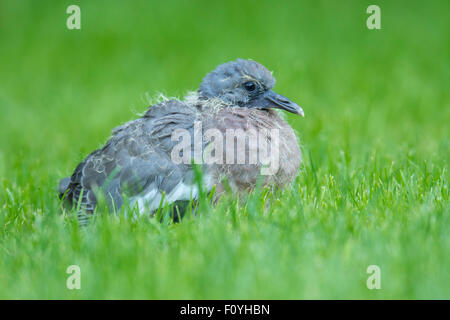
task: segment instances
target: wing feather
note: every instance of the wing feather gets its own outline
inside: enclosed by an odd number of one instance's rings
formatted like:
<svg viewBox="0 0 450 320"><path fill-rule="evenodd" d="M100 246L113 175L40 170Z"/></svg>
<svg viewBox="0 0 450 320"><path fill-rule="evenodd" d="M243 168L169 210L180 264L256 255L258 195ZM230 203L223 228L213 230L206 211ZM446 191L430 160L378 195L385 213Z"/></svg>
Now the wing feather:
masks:
<svg viewBox="0 0 450 320"><path fill-rule="evenodd" d="M65 198L72 206L76 206L79 200L83 210L92 214L97 203L98 192L102 192L107 202L111 207L120 208L123 202L122 194L133 197L150 188L154 188L160 192L170 193L181 182L192 179L190 165L176 165L171 161L170 152L178 141L172 141L171 136L173 131L180 128L193 132L193 125L199 115L196 109L178 100L171 100L150 107L142 118L136 119L114 129L111 137L101 149L96 150L89 155L78 165L70 178L70 182L66 181L60 183L60 194L66 194Z"/></svg>

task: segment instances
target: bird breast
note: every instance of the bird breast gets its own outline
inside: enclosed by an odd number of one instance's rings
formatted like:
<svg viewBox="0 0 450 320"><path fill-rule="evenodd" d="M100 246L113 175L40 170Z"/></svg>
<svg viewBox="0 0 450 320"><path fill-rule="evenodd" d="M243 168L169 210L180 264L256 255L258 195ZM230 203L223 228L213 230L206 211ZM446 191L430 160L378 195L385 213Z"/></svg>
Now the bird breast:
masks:
<svg viewBox="0 0 450 320"><path fill-rule="evenodd" d="M252 190L260 178L263 186L270 186L274 185L282 187L294 180L297 175L301 160L301 152L297 138L292 128L273 110L252 109L227 106L229 107L218 108L211 112L204 112L203 121L204 145L204 158L216 161L205 164L206 170L214 179L216 183L220 183L226 177L232 188L240 190ZM222 137L217 137L220 133Z"/></svg>

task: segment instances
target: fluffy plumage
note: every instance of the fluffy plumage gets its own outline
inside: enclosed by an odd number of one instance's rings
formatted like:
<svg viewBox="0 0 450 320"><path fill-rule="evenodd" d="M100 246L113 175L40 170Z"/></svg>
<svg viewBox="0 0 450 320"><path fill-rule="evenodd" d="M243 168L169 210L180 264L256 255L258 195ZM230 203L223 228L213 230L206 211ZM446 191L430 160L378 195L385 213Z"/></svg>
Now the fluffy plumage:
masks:
<svg viewBox="0 0 450 320"><path fill-rule="evenodd" d="M141 118L129 122L113 130L111 137L103 147L91 153L76 168L71 177L62 179L59 185L60 196L71 206L79 204L81 221L94 212L99 196L103 197L111 208L120 209L125 194L132 204L137 204L141 213L151 213L159 206L164 193L164 200L168 203L196 199L198 192L191 163L173 163L171 156L172 151L178 142L172 139L172 133L177 129L185 130L194 137L194 123L200 123L203 133L209 129L217 130L225 136L228 129L240 129L250 137L244 146L224 145L224 163L204 164L204 188L209 192L215 184L219 191L224 189L221 183L226 176L232 188L239 191L252 190L261 174L262 163L258 160L255 164L248 161L242 164L225 164L227 148L236 148L234 156L256 152L266 152L274 145L267 134L263 137L268 142L265 150L258 150L262 147L252 142L252 137L256 139L255 132L266 132L271 129L277 128L280 134L279 153L279 168L271 175L263 176L263 185L283 187L296 177L300 163L301 155L297 139L292 129L272 108L277 108L303 115L302 109L288 99L271 91L276 81L266 68L254 61L240 59L219 66L205 77L197 93L189 96L183 101L174 99L151 106ZM206 139L201 139L202 148L206 149L211 142ZM190 145L190 152L194 153L194 146Z"/></svg>

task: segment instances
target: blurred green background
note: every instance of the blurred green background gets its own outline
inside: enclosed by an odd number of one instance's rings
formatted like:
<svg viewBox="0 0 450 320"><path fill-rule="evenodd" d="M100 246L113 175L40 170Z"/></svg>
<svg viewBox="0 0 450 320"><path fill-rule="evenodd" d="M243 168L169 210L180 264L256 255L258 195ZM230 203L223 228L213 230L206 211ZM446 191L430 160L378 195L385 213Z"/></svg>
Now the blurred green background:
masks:
<svg viewBox="0 0 450 320"><path fill-rule="evenodd" d="M2 1L0 10L0 298L414 298L450 298L450 264L448 167L450 127L449 84L450 38L450 1L128 1ZM70 175L77 164L90 152L103 144L114 127L134 118L148 106L148 98L161 94L181 97L198 86L203 76L217 65L240 57L256 60L275 72L277 91L301 105L306 113L305 120L288 114L288 122L298 131L305 159L295 185L278 196L276 203L266 210L258 197L254 207L241 208L231 200L201 217L174 225L145 220L134 222L111 218L81 230L61 215L55 189L59 178ZM65 289L66 267L77 263L82 269L82 291ZM373 263L382 269L382 290L368 290L366 268ZM81 30L66 29L67 7L73 3L81 7ZM368 30L366 8L371 4L380 5L382 30Z"/></svg>

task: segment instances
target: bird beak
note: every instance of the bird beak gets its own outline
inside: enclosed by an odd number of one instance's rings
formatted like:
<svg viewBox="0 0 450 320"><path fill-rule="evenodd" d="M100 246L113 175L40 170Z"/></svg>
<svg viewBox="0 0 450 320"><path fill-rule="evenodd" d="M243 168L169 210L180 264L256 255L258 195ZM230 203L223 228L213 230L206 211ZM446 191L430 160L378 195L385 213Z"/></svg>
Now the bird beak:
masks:
<svg viewBox="0 0 450 320"><path fill-rule="evenodd" d="M297 114L303 117L304 117L304 112L302 108L298 105L287 98L271 90L264 95L265 103L268 103L263 107L266 108L276 108L285 110L292 113Z"/></svg>

